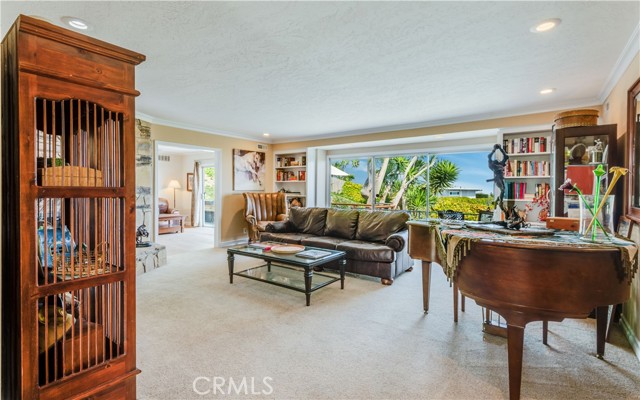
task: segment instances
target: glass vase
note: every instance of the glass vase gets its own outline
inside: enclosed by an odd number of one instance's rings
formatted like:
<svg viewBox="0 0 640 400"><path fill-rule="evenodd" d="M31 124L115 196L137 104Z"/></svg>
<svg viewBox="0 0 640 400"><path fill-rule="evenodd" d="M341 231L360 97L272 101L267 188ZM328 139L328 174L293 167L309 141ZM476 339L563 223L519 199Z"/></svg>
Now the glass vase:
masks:
<svg viewBox="0 0 640 400"><path fill-rule="evenodd" d="M579 196L579 204L580 222L579 233L581 240L596 242L606 242L613 241L614 237L613 211L614 201L614 196L609 196L606 200L604 206L598 212L597 217L597 222L595 222L589 227L600 204L603 196L599 196L598 203L594 206L594 196L590 195L584 196Z"/></svg>

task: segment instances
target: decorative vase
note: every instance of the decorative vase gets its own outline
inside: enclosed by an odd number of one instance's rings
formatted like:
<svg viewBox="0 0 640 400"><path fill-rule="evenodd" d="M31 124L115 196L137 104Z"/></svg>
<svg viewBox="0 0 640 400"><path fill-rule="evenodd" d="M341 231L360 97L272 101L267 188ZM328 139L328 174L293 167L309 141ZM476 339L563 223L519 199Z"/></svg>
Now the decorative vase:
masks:
<svg viewBox="0 0 640 400"><path fill-rule="evenodd" d="M587 230L593 218L593 214L597 209L599 204L594 205L594 196L590 195L580 196L579 204L580 220L579 234L582 241L605 242L611 241L615 238L614 231L613 216L614 196L610 196L606 199L605 204L598 213L596 217L598 222L594 222L588 232Z"/></svg>

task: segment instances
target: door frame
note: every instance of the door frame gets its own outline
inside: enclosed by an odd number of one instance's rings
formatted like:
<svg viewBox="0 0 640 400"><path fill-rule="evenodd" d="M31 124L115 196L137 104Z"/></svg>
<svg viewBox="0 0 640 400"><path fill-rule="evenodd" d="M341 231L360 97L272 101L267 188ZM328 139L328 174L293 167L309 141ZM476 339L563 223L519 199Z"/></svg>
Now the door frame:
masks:
<svg viewBox="0 0 640 400"><path fill-rule="evenodd" d="M218 172L219 157L214 158L201 161L200 171L201 183L204 190L204 177L203 170L206 168L215 168L215 179L214 188L215 194L214 203L214 229L216 229L216 221L220 216L218 213L218 203L220 199L218 187ZM205 214L204 193L203 191L202 206L202 218L204 224Z"/></svg>
<svg viewBox="0 0 640 400"><path fill-rule="evenodd" d="M153 140L153 155L154 159L153 166L153 221L154 233L153 242L157 242L158 236L158 219L159 215L157 201L159 195L158 178L158 149L159 145L165 145L188 149L208 151L212 151L212 156L206 158L207 160L214 159L213 163L206 164L215 167L215 179L217 188L215 198L215 215L221 216L221 196L219 188L219 184L221 177L220 165L222 154L222 149L203 146L198 146L174 142ZM220 247L220 218L214 218L214 247Z"/></svg>

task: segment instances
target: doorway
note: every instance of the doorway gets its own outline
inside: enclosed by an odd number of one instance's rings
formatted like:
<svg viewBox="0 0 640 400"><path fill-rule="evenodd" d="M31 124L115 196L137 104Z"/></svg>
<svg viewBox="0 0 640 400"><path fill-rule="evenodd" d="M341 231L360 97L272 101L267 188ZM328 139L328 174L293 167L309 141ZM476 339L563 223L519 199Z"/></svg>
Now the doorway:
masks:
<svg viewBox="0 0 640 400"><path fill-rule="evenodd" d="M166 198L183 217L184 229L178 233L158 235L158 209L154 206L154 241L167 246L167 254L174 254L186 251L190 251L219 246L220 240L219 221L219 190L215 190L220 178L215 175L221 172L219 167L220 153L219 149L175 143L155 141L154 186L154 198ZM170 186L172 180L177 180L178 185Z"/></svg>
<svg viewBox="0 0 640 400"><path fill-rule="evenodd" d="M203 193L202 199L203 203L201 208L203 213L202 218L204 228L205 227L215 227L215 195L216 191L215 170L215 166L206 164L201 167L202 174L201 172Z"/></svg>

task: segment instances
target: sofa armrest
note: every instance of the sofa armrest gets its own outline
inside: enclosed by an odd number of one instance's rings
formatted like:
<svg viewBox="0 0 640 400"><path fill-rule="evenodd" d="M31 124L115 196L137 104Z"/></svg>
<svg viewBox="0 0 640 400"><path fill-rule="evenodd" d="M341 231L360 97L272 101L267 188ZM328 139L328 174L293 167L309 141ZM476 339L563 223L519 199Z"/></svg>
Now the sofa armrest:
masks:
<svg viewBox="0 0 640 400"><path fill-rule="evenodd" d="M247 215L246 217L245 215L245 219L251 226L255 226L257 225L257 221L255 216L253 215Z"/></svg>
<svg viewBox="0 0 640 400"><path fill-rule="evenodd" d="M408 230L404 230L399 232L398 232L391 235L385 240L385 244L391 248L396 252L401 252L405 247L408 240Z"/></svg>
<svg viewBox="0 0 640 400"><path fill-rule="evenodd" d="M286 220L284 221L279 221L270 223L266 225L265 230L266 232L277 233L287 233L292 232L290 221Z"/></svg>

